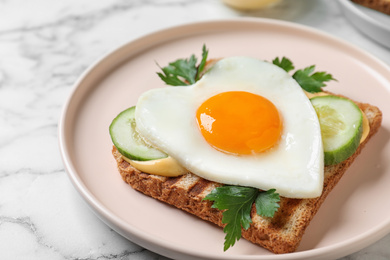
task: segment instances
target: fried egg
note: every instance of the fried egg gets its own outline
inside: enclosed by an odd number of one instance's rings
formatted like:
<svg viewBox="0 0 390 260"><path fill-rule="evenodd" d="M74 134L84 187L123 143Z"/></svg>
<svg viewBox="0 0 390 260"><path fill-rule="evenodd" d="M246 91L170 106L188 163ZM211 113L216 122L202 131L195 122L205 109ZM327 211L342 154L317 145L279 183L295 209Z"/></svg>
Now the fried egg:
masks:
<svg viewBox="0 0 390 260"><path fill-rule="evenodd" d="M139 98L135 113L137 128L145 140L175 159L187 170L205 179L226 184L254 187L262 190L275 189L281 196L293 198L307 198L318 197L323 192L324 156L319 122L314 109L298 83L282 69L268 62L248 57L230 57L218 61L201 79L191 86L158 88L147 91Z"/></svg>

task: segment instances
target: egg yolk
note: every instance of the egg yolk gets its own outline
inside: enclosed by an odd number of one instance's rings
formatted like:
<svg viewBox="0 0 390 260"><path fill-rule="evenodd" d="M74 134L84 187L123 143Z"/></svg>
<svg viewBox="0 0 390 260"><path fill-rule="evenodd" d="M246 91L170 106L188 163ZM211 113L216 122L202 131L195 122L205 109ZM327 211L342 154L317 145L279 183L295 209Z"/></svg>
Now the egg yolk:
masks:
<svg viewBox="0 0 390 260"><path fill-rule="evenodd" d="M281 135L282 123L277 109L273 103L264 97L252 93L241 91L230 91L221 93L214 96L205 101L197 110L196 117L199 128L203 136L208 143L216 149L228 153L240 155L245 155L263 152L274 146L278 141Z"/></svg>

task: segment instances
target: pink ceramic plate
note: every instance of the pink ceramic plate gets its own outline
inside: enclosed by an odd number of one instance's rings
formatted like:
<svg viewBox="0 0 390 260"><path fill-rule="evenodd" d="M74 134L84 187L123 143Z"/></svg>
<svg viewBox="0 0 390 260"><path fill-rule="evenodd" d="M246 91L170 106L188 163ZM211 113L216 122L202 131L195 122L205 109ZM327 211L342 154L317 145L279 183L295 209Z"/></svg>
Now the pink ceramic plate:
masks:
<svg viewBox="0 0 390 260"><path fill-rule="evenodd" d="M390 150L389 139L390 119L388 115L390 108L390 68L368 54L344 42L312 29L285 22L257 19L241 19L197 23L180 26L157 32L128 43L109 54L91 67L76 84L70 97L65 105L60 124L60 145L64 163L70 178L77 189L93 210L106 224L133 242L158 253L172 258L189 259L328 259L344 256L365 247L387 234L390 230L390 190L388 186L390 182ZM347 95L351 98L377 105L384 111L383 127L368 145L325 202L308 228L297 252L283 255L275 255L242 239L232 248L223 253L224 234L221 229L184 212L138 193L122 181L111 153L112 145L108 131L112 119L121 111L136 104L138 96L147 89L165 86L155 74L159 69L155 62L163 66L178 58L185 58L195 53L200 58L203 43L210 49L209 58L216 58L237 55L247 55L270 61L277 56L288 56L298 68L315 64L318 70L330 71L338 80L329 84L328 89L334 92Z"/></svg>

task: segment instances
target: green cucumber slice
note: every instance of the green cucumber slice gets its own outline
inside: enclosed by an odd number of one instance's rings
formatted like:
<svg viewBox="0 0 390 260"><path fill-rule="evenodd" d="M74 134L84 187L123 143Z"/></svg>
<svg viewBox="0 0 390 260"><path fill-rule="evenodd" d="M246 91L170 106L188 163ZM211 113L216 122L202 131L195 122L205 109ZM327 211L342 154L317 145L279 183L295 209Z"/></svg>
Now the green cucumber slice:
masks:
<svg viewBox="0 0 390 260"><path fill-rule="evenodd" d="M139 134L136 130L135 113L135 105L121 112L112 122L109 128L109 132L113 143L120 153L124 156L130 159L134 160L143 161L154 160L168 157L168 155L146 143Z"/></svg>
<svg viewBox="0 0 390 260"><path fill-rule="evenodd" d="M363 116L361 111L355 103L348 99L336 96L329 95L327 96L318 96L310 99L311 102L316 111L320 124L324 150L325 165L332 165L340 163L350 157L356 150L359 145L363 130Z"/></svg>

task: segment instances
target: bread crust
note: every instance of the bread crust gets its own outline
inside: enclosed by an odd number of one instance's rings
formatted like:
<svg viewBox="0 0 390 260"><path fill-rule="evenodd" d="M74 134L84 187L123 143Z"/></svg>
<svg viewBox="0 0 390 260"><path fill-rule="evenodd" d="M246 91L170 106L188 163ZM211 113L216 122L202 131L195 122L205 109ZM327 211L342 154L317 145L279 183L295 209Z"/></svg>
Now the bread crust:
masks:
<svg viewBox="0 0 390 260"><path fill-rule="evenodd" d="M255 206L252 207L251 216L253 222L247 230L242 229L242 237L271 251L277 254L295 252L300 243L303 235L307 227L319 209L323 202L367 143L380 127L382 119L382 112L376 107L368 104L355 102L365 114L369 122L370 127L370 131L366 139L361 143L356 151L350 158L339 164L325 167L324 178L324 186L322 195L318 198L306 199L294 199L281 197L280 207L273 218L262 217L256 214ZM112 153L116 160L118 169L124 181L130 185L136 190L154 198L174 206L190 213L200 218L211 222L223 228L222 219L222 211L211 207L213 202L202 199L215 188L223 184L206 180L191 173L177 177L168 177L146 174L132 167L129 163L125 161L115 147L112 148Z"/></svg>
<svg viewBox="0 0 390 260"><path fill-rule="evenodd" d="M384 13L388 15L390 15L390 0L351 0L356 3L364 6L378 11Z"/></svg>

